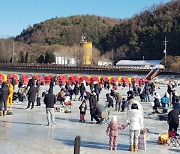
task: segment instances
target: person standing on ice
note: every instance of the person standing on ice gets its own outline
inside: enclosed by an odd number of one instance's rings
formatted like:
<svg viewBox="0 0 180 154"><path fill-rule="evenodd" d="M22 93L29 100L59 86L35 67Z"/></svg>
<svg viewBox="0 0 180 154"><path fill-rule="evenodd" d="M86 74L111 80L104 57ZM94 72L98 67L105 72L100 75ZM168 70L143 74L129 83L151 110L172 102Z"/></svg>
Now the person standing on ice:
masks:
<svg viewBox="0 0 180 154"><path fill-rule="evenodd" d="M55 121L54 106L56 102L56 97L53 93L53 89L51 87L48 92L49 93L45 95L44 99L44 103L46 106L46 111L47 119L48 123L47 126L55 126L54 119Z"/></svg>
<svg viewBox="0 0 180 154"><path fill-rule="evenodd" d="M130 126L129 125L130 129L130 136L129 140L130 144L129 151L136 151L134 152L138 151L138 140L140 133L140 132L143 128L143 116L142 111L138 109L138 105L136 104L132 104L131 108L132 109L128 111L128 116L129 114L128 119L129 119L128 122Z"/></svg>
<svg viewBox="0 0 180 154"><path fill-rule="evenodd" d="M34 82L32 82L29 90L28 91L27 95L28 97L28 105L26 109L29 109L31 104L32 104L31 109L35 108L34 107L34 103L36 99L37 92L37 88L34 86Z"/></svg>
<svg viewBox="0 0 180 154"><path fill-rule="evenodd" d="M118 133L118 129L119 130L125 129L128 125L129 124L122 125L118 124L117 120L117 116L113 116L112 119L107 128L106 133L109 137L109 150L117 150Z"/></svg>

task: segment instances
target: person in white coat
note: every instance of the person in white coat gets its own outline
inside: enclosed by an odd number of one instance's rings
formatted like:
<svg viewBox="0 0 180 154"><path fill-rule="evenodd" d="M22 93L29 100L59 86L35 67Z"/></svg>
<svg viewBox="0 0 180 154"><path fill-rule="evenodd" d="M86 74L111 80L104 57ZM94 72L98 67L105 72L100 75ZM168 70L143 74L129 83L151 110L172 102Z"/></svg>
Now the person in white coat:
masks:
<svg viewBox="0 0 180 154"><path fill-rule="evenodd" d="M131 106L131 110L128 111L129 124L130 132L130 138L129 140L130 144L129 151L138 151L138 140L140 133L140 132L143 128L143 114L141 110L139 109L138 108L138 104L133 103Z"/></svg>

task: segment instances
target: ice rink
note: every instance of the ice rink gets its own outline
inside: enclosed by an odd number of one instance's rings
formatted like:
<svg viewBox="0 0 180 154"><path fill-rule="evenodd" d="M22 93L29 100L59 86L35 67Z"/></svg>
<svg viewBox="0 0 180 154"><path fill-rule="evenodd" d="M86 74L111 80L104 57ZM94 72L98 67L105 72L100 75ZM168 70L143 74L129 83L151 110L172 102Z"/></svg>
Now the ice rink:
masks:
<svg viewBox="0 0 180 154"><path fill-rule="evenodd" d="M72 113L55 112L55 118L56 126L47 126L47 122L45 110L45 106L42 101L44 100L41 98L42 105L33 109L26 110L27 100L21 104L16 101L13 105L13 115L8 115L0 118L0 154L73 154L74 150L74 140L76 136L81 136L81 149L80 147L81 154L98 154L121 153L134 153L128 151L129 145L129 128L119 131L118 148L116 152L108 150L109 146L108 143L109 139L106 133L107 124L100 125L95 123L95 121L91 122L90 120L89 107L85 118L87 122L83 123L79 123L79 109L80 101L73 101L72 109ZM156 116L149 116L148 114L152 112L152 108L151 104L142 103L144 110L144 126L150 130L149 134L150 138L147 142L147 151L140 150L136 153L153 154L151 153L157 154L180 153L180 147L170 147L167 145L158 145L157 142L159 133L167 132L168 128L167 122L156 119ZM127 112L121 112L117 113L112 110L109 115L117 115L119 123L123 124L126 120ZM100 99L99 103L103 104L105 107L105 102L106 98L105 94L110 91L103 89L100 95ZM162 97L167 89L166 85L159 85L156 91L160 93ZM117 91L125 97L128 87L125 88L119 87ZM54 93L57 94L60 90L59 86L55 86ZM48 90L48 86L42 86L42 91ZM180 87L176 87L179 96L180 94ZM151 101L154 101L153 97L151 97Z"/></svg>

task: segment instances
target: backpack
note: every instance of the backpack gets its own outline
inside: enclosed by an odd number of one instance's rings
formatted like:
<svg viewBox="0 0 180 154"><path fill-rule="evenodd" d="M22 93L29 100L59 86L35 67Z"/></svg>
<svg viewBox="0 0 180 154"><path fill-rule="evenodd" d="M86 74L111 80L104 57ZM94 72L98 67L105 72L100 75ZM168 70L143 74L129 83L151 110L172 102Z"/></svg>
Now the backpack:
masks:
<svg viewBox="0 0 180 154"><path fill-rule="evenodd" d="M161 133L163 134L159 134L158 140L158 144L168 144L169 142L169 138L168 133Z"/></svg>

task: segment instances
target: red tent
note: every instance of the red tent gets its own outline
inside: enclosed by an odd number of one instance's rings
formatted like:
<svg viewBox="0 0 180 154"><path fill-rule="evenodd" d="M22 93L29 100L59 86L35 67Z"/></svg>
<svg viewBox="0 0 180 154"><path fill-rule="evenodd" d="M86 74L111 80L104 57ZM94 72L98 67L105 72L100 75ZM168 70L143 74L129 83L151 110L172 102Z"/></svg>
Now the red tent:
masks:
<svg viewBox="0 0 180 154"><path fill-rule="evenodd" d="M78 81L78 77L74 75L73 75L69 77L69 82L72 83L76 83Z"/></svg>
<svg viewBox="0 0 180 154"><path fill-rule="evenodd" d="M133 80L132 81L137 85L139 85L139 78L135 77L131 79Z"/></svg>
<svg viewBox="0 0 180 154"><path fill-rule="evenodd" d="M93 75L90 79L91 82L99 82L99 81L98 77L94 76Z"/></svg>
<svg viewBox="0 0 180 154"><path fill-rule="evenodd" d="M38 79L40 83L44 83L44 81L43 76L39 75L34 75L33 77L36 81Z"/></svg>
<svg viewBox="0 0 180 154"><path fill-rule="evenodd" d="M81 76L79 79L79 82L80 84L84 81L89 84L90 82L89 78L85 76Z"/></svg>
<svg viewBox="0 0 180 154"><path fill-rule="evenodd" d="M18 82L18 76L14 74L8 74L8 80L11 80L12 78L12 76L15 80L15 83L17 86Z"/></svg>
<svg viewBox="0 0 180 154"><path fill-rule="evenodd" d="M57 84L59 85L61 81L64 85L65 85L68 80L66 76L65 75L61 75L57 77Z"/></svg>
<svg viewBox="0 0 180 154"><path fill-rule="evenodd" d="M20 80L21 79L24 85L25 83L27 86L29 79L32 77L28 74L21 74Z"/></svg>
<svg viewBox="0 0 180 154"><path fill-rule="evenodd" d="M101 77L100 80L102 82L107 82L108 80L108 78L106 77Z"/></svg>
<svg viewBox="0 0 180 154"><path fill-rule="evenodd" d="M123 84L124 82L126 86L130 84L130 83L127 77L123 77L121 80Z"/></svg>
<svg viewBox="0 0 180 154"><path fill-rule="evenodd" d="M141 78L140 81L141 79L143 85L144 84L149 81L145 78Z"/></svg>
<svg viewBox="0 0 180 154"><path fill-rule="evenodd" d="M118 78L116 77L112 77L111 80L112 85L114 83L118 83Z"/></svg>
<svg viewBox="0 0 180 154"><path fill-rule="evenodd" d="M46 75L44 78L44 83L46 84L50 84L50 82L53 77L52 75Z"/></svg>

